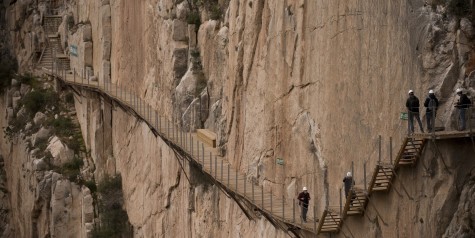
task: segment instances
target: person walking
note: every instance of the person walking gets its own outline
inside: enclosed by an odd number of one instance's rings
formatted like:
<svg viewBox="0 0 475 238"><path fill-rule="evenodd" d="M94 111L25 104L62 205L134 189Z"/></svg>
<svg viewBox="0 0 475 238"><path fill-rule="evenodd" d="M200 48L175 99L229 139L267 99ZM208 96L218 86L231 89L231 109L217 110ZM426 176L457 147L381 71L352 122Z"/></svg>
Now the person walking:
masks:
<svg viewBox="0 0 475 238"><path fill-rule="evenodd" d="M419 125L421 132L424 133L421 120L420 118L419 111L420 105L419 100L414 94L413 90L409 90L408 95L409 93L409 97L406 102L406 107L408 111L409 120L409 127L408 129L410 134L414 133L414 117L415 117Z"/></svg>
<svg viewBox="0 0 475 238"><path fill-rule="evenodd" d="M297 198L299 201L299 205L301 208L301 217L303 221L303 222L307 222L307 217L306 217L308 209L308 207L310 199L311 199L306 187L303 187L303 191L300 193L299 194Z"/></svg>
<svg viewBox="0 0 475 238"><path fill-rule="evenodd" d="M349 199L348 198L349 193L355 183L352 177L352 173L351 172L347 172L347 173L343 180L345 193L345 198Z"/></svg>
<svg viewBox="0 0 475 238"><path fill-rule="evenodd" d="M433 90L429 90L429 94L424 103L424 105L426 108L427 132L432 132L435 128L435 119L437 111L439 104L439 102Z"/></svg>
<svg viewBox="0 0 475 238"><path fill-rule="evenodd" d="M466 113L467 109L471 106L471 101L463 91L460 87L456 91L456 92L459 97L459 99L456 104L455 107L459 109L459 126L458 130L461 131L465 130L466 128Z"/></svg>

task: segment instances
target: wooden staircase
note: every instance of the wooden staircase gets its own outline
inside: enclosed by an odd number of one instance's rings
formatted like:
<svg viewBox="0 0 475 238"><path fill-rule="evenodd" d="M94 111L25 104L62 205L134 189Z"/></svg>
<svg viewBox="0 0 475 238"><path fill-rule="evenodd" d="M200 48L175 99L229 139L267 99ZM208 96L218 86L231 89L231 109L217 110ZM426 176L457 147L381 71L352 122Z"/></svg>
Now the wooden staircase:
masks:
<svg viewBox="0 0 475 238"><path fill-rule="evenodd" d="M426 138L416 138L406 137L404 140L400 150L396 158L396 160L394 164L394 168L396 169L402 166L413 166L416 164L417 160L421 155L426 142Z"/></svg>
<svg viewBox="0 0 475 238"><path fill-rule="evenodd" d="M57 32L62 20L62 16L45 16L43 26L48 39L47 45L40 58L37 67L42 68L51 69L52 67L56 67L61 70L70 70L70 63L69 56L64 54L64 50L61 44L60 38Z"/></svg>
<svg viewBox="0 0 475 238"><path fill-rule="evenodd" d="M97 82L92 83L87 80L76 79L76 75L61 73L62 77L55 76L65 83L101 93L107 95L118 103L131 109L135 114L146 122L169 144L181 149L196 163L200 165L204 172L209 175L229 194L237 200L245 200L255 207L255 211L259 210L271 220L283 222L296 231L300 229L319 234L324 233L340 233L345 218L349 216L362 216L368 204L370 205L370 198L373 192L389 192L400 168L415 165L421 156L429 135L421 135L405 138L399 151L393 163L377 163L367 190L355 187L348 196L354 199L347 199L343 209L334 210L328 207L324 210L319 220L309 218L310 223L297 223L295 208L282 197L278 197L261 187L247 180L245 175L232 168L229 162L217 154L212 146L199 146L193 142L199 138L194 134L178 130L165 118L159 116L158 112L132 92L113 84L101 85ZM466 132L457 134L445 133L452 138L468 137Z"/></svg>
<svg viewBox="0 0 475 238"><path fill-rule="evenodd" d="M342 222L342 218L338 212L327 209L323 213L320 220L319 225L317 230L319 234L322 233L336 233L340 231Z"/></svg>
<svg viewBox="0 0 475 238"><path fill-rule="evenodd" d="M348 199L347 197L346 201L345 206L343 211L344 217L349 216L363 215L366 208L366 206L368 202L367 196L367 192L365 190L357 188L354 187L354 188L349 191L348 197L353 199Z"/></svg>

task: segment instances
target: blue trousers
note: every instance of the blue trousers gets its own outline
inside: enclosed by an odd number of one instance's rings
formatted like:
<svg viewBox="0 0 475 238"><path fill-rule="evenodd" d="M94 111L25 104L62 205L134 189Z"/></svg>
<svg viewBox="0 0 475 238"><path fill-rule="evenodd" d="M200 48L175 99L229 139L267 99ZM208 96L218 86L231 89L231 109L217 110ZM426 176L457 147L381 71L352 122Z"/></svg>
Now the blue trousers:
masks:
<svg viewBox="0 0 475 238"><path fill-rule="evenodd" d="M421 131L424 132L421 120L419 114L419 112L413 112L409 111L408 113L409 117L408 119L409 125L409 133L414 133L414 117L415 117L419 125Z"/></svg>

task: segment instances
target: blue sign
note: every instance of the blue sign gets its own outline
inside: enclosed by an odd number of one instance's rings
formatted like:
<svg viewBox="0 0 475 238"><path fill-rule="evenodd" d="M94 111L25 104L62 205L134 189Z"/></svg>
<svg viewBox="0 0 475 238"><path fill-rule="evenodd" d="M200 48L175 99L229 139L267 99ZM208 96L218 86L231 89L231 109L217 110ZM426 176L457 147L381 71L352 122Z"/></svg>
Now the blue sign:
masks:
<svg viewBox="0 0 475 238"><path fill-rule="evenodd" d="M70 48L70 55L78 57L76 56L78 56L77 47L76 45L70 45L69 50Z"/></svg>

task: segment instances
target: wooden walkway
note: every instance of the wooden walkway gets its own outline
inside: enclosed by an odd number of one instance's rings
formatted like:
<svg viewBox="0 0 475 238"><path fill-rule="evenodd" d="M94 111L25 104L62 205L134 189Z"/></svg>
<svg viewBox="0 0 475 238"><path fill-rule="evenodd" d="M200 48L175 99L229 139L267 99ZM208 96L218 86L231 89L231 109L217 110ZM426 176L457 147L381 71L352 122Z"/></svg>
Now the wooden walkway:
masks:
<svg viewBox="0 0 475 238"><path fill-rule="evenodd" d="M235 168L223 157L218 154L216 149L211 147L197 139L196 133L183 130L178 123L171 122L134 93L115 84L101 84L97 82L90 82L82 77L71 73L62 71L58 72L54 72L43 67L43 71L71 86L78 87L97 92L106 95L124 107L134 112L136 116L141 119L165 141L170 143L177 147L197 164L200 166L203 171L211 177L230 194L235 196L239 199L244 199L249 203L253 205L255 210L259 211L267 216L282 222L286 224L288 229L302 229L312 233L316 233L318 219L315 219L315 210L310 206L307 217L307 223L303 223L300 218L300 208L295 197L288 199L278 196L247 179L246 175L242 173Z"/></svg>
<svg viewBox="0 0 475 238"><path fill-rule="evenodd" d="M215 182L236 199L243 199L253 206L255 210L260 212L268 218L280 221L286 224L289 230L302 229L315 234L326 233L335 233L341 231L342 223L347 216L363 215L366 208L370 201L370 197L372 193L389 191L394 183L399 168L407 166L415 166L422 153L426 143L429 138L438 140L443 139L458 138L474 136L472 132L438 132L434 134L415 134L411 137L405 138L393 164L378 164L375 168L367 190L355 188L349 193L353 199L347 199L343 209L331 206L324 210L319 220L314 207L309 209L307 223L303 223L299 217L300 209L295 198L285 198L278 196L247 179L246 175L234 168L225 158L220 156L215 149L198 140L196 133L183 130L178 123L173 122L162 116L136 94L115 84L108 83L90 82L84 78L66 71L53 72L52 70L43 68L43 71L51 75L68 85L94 91L107 96L133 113L149 125L151 129L165 141L178 148L207 174L213 178Z"/></svg>
<svg viewBox="0 0 475 238"><path fill-rule="evenodd" d="M466 137L474 134L469 132L438 132L436 137L430 134L415 134L411 137L405 138L393 164L378 164L375 168L367 190L355 187L350 193L351 199L347 199L342 211L338 211L338 206L332 206L324 210L319 219L315 213L315 208L309 208L307 223L303 223L299 217L300 211L295 198L287 199L277 196L260 186L249 181L245 174L241 173L236 169L223 157L218 154L215 148L210 147L198 140L195 133L182 130L178 123L174 123L162 116L148 104L134 93L115 84L108 83L90 82L82 77L74 75L70 72L53 72L47 68L42 70L54 76L66 84L98 92L109 97L124 107L134 112L136 116L148 124L161 138L179 148L190 158L207 174L213 178L218 185L236 198L245 200L268 218L274 219L286 224L288 229L302 229L315 234L328 233L336 233L341 230L344 219L348 216L363 215L372 193L389 191L392 186L397 175L397 170L405 166L414 166L421 155L428 138L442 139Z"/></svg>

